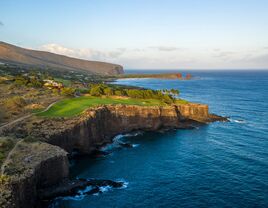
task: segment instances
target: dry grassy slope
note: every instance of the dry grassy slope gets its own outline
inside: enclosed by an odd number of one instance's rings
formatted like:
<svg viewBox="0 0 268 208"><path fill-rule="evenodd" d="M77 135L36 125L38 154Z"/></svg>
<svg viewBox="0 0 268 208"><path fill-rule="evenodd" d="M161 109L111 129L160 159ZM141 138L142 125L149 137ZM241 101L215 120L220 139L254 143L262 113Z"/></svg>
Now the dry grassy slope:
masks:
<svg viewBox="0 0 268 208"><path fill-rule="evenodd" d="M32 50L19 47L4 42L0 42L0 62L18 64L22 64L28 66L48 67L53 68L60 70L86 71L94 74L107 75L114 75L123 73L123 67L119 65L109 63L93 61L89 61L65 56L52 53L48 52Z"/></svg>

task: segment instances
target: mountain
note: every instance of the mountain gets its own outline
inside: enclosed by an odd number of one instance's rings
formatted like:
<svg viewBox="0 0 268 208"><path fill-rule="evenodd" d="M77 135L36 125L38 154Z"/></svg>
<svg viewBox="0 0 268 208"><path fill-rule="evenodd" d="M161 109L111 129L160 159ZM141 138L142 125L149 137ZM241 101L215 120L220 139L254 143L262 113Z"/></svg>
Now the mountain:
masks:
<svg viewBox="0 0 268 208"><path fill-rule="evenodd" d="M10 64L28 67L48 68L57 70L70 71L78 71L87 72L91 74L106 75L112 75L123 74L123 67L119 65L103 62L83 60L53 53L42 51L32 50L19 47L0 41L0 62Z"/></svg>

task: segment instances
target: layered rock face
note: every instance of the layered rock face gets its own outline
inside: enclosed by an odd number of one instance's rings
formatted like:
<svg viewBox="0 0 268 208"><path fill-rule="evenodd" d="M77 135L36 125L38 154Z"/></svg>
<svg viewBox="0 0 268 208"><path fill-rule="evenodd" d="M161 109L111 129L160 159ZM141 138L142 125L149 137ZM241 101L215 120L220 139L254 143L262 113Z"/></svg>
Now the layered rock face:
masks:
<svg viewBox="0 0 268 208"><path fill-rule="evenodd" d="M12 181L2 187L0 193L6 201L0 201L1 205L6 203L4 207L29 207L33 207L37 200L38 196L38 190L54 185L61 181L68 176L68 165L67 152L71 152L75 149L82 153L90 154L101 146L112 141L113 137L118 134L125 133L137 130L152 131L164 128L183 128L190 127L197 123L205 123L225 119L218 116L209 114L207 105L193 104L186 104L182 105L175 105L162 107L156 106L107 105L88 109L80 116L68 119L58 118L52 119L36 118L27 121L16 129L16 127L10 130L23 132L24 135L38 138L39 142L36 143L24 144L23 147L17 146L19 154L14 153L7 162L4 174L8 175L12 175Z"/></svg>
<svg viewBox="0 0 268 208"><path fill-rule="evenodd" d="M120 105L111 105L88 109L82 116L65 120L50 120L40 123L34 127L31 133L34 137L41 136L42 140L51 144L59 146L70 152L74 149L78 150L82 153L90 153L103 144L111 142L113 137L118 134L125 133L137 130L152 131L163 128L185 128L190 126L197 122L204 123L220 119L209 114L207 105L195 104L177 105L163 107L155 106L142 106Z"/></svg>

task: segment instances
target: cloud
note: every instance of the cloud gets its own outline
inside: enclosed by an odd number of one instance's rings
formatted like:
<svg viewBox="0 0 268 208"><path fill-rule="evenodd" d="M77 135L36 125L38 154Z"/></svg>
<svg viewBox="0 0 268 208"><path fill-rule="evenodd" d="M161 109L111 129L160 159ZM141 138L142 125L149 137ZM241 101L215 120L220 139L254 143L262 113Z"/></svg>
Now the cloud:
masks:
<svg viewBox="0 0 268 208"><path fill-rule="evenodd" d="M263 68L261 67L265 67L268 68L268 53L264 54L254 55L250 54L240 59L241 62L245 62L245 63L257 65L257 66Z"/></svg>
<svg viewBox="0 0 268 208"><path fill-rule="evenodd" d="M70 49L57 44L51 43L52 44L48 44L41 46L41 49L49 52L56 53L64 55L72 55L76 52L72 49Z"/></svg>
<svg viewBox="0 0 268 208"><path fill-rule="evenodd" d="M225 50L218 48L201 48L197 49L170 47L165 46L155 47L133 48L117 48L108 50L104 50L89 48L73 48L54 43L46 44L38 48L39 49L55 53L83 59L108 62L122 64L124 68L141 69L152 69L156 68L169 69L198 69L202 68L207 69L215 69L219 68L223 69L254 68L268 68L268 52L263 50L255 51L251 49L236 49L232 48ZM162 51L171 51L166 53Z"/></svg>
<svg viewBox="0 0 268 208"><path fill-rule="evenodd" d="M68 48L58 44L54 43L49 43L51 44L46 44L41 46L39 49L53 53L55 53L72 57L85 59L89 60L106 61L111 61L119 57L125 53L127 49L123 48L118 48L114 50L110 51L103 51L87 48L77 49L79 48Z"/></svg>
<svg viewBox="0 0 268 208"><path fill-rule="evenodd" d="M173 51L181 50L183 49L178 47L164 46L151 46L153 47L148 47L152 49L158 49L156 50L168 52Z"/></svg>
<svg viewBox="0 0 268 208"><path fill-rule="evenodd" d="M0 26L4 26L4 24L1 20L0 22Z"/></svg>
<svg viewBox="0 0 268 208"><path fill-rule="evenodd" d="M235 52L229 51L221 51L219 50L215 56L216 57L222 58L226 58L235 54Z"/></svg>

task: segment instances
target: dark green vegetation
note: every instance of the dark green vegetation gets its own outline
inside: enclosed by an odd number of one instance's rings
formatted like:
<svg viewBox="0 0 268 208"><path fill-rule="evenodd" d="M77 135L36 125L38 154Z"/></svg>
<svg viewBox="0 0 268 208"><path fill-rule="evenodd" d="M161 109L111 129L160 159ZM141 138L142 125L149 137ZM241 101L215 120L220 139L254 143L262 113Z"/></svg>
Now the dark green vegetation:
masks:
<svg viewBox="0 0 268 208"><path fill-rule="evenodd" d="M174 89L168 90L161 90L141 89L126 89L122 87L105 85L106 84L91 84L90 87L89 93L93 96L103 96L101 95L111 96L115 95L116 96L125 96L130 98L141 99L156 99L168 104L169 104L173 103L175 99L174 97L179 95L179 91Z"/></svg>

